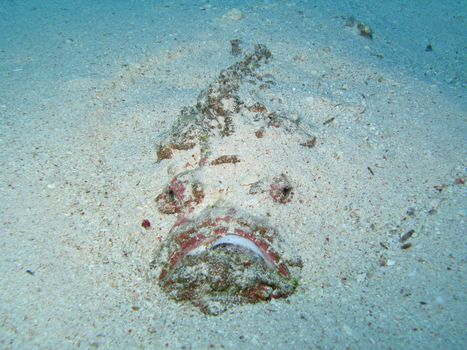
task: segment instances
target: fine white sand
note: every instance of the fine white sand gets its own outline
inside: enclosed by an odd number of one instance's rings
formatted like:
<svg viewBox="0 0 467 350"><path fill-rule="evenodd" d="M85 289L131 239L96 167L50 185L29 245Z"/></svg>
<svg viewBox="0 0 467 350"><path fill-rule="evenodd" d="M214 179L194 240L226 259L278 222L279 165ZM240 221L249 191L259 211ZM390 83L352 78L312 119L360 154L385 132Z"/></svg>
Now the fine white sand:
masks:
<svg viewBox="0 0 467 350"><path fill-rule="evenodd" d="M9 1L0 3L0 347L4 349L56 349L60 348L107 349L145 348L152 349L322 349L367 348L390 349L464 349L467 345L465 189L466 109L466 8L462 1L387 2L345 1L330 5L328 1L135 1L131 2L63 1ZM177 218L159 213L154 200L171 178L177 159L156 163L156 145L163 141L182 108L194 104L199 93L218 77L219 71L238 60L230 54L230 39L240 39L246 52L259 42L270 49L274 58L260 70L276 79L270 93L279 109L300 122L318 139L315 148L289 147L289 140L267 141L256 149L242 149L241 132L215 147L232 149L251 161L232 165L224 176L232 181L253 170L270 177L287 170L296 191L293 202L285 205L255 199L251 212L267 217L304 261L297 292L285 300L235 307L218 316L206 316L189 304L178 304L163 295L148 266ZM350 15L372 27L373 40L360 36L357 28L344 25ZM243 206L232 189L224 200ZM413 229L413 236L401 243L400 236ZM140 225L145 218L153 225L148 231ZM211 184L216 174L207 174L204 180Z"/></svg>

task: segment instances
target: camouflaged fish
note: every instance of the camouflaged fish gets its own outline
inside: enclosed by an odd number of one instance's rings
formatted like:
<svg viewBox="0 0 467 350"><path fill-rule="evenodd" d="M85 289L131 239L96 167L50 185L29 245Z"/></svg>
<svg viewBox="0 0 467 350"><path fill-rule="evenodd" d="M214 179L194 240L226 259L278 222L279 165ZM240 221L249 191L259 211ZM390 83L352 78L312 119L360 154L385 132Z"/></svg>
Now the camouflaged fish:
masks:
<svg viewBox="0 0 467 350"><path fill-rule="evenodd" d="M278 162L273 150L278 144L286 152L294 152L303 147L313 147L315 141L298 123L291 120L279 111L271 110L274 103L268 93L269 88L275 83L271 75L260 71L272 58L272 53L263 45L256 45L254 51L220 73L218 79L200 94L194 106L184 108L164 143L159 145L157 151L158 162L166 165L173 175L166 187L155 199L160 212L169 215L178 215L178 220L168 234L151 266L155 269L159 285L170 298L182 302L190 302L206 314L218 314L238 304L253 303L288 297L296 290L301 263L294 250L269 223L259 208L265 208L269 205L286 205L294 200L294 182L286 173L287 165ZM258 167L258 159L263 160Z"/></svg>

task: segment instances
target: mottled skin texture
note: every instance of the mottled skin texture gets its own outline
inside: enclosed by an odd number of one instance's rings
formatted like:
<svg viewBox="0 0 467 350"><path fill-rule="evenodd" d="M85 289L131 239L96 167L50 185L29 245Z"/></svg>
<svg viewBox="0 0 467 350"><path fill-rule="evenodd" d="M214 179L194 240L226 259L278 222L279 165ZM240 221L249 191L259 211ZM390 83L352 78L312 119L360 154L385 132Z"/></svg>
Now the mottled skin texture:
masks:
<svg viewBox="0 0 467 350"><path fill-rule="evenodd" d="M179 219L169 233L153 265L159 268L158 280L160 287L175 301L188 301L207 314L218 314L237 304L252 303L287 297L295 291L297 284L296 269L292 271L289 261L284 258L284 247L277 232L261 219L232 207L205 202L208 195L205 188L210 188L210 193L225 193L225 189L213 189L214 185L226 180L224 171L230 172L230 176L237 184L235 166L245 160L234 153L217 153L212 144L224 143L228 150L229 140L239 130L253 140L263 139L272 130L280 130L286 135L303 133L297 125L281 113L269 110L265 101L244 102L240 97L240 88L246 81L263 91L271 84L270 73L266 79L256 72L260 66L268 62L272 56L269 50L263 45L256 45L254 52L245 55L244 59L221 71L217 80L200 93L195 106L183 108L178 119L165 143L159 145L157 152L158 161L171 161L185 151L189 156L189 162L180 160L180 173L171 179L166 187L156 198L157 207L162 214L178 214ZM252 187L247 195L266 196L267 200L284 206L292 201L294 193L291 180L280 170L277 176L264 179ZM250 242L243 246L236 240L230 241L235 243L215 245L216 241L227 235L234 235ZM304 135L302 143L310 139L310 135ZM218 171L217 175L205 176L213 171ZM187 170L183 164L189 164L191 170ZM246 195L236 192L237 196Z"/></svg>
<svg viewBox="0 0 467 350"><path fill-rule="evenodd" d="M278 233L260 222L242 215L232 208L228 209L219 208L202 214L196 220L186 222L174 228L166 242L164 255L168 257L159 276L159 284L170 297L178 301L189 301L206 313L211 314L218 314L233 304L237 303L250 303L286 297L295 290L296 280L292 278L286 265L277 252L280 248L276 241ZM233 245L224 245L213 247L213 243L227 234L233 234L245 238L254 243L262 253L262 257L241 246Z"/></svg>

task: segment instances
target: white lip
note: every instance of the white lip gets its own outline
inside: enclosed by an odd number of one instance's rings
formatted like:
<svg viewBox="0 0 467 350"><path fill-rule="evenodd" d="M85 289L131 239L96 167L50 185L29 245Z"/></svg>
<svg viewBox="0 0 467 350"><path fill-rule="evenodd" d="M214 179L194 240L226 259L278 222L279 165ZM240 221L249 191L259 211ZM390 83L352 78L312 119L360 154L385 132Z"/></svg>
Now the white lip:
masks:
<svg viewBox="0 0 467 350"><path fill-rule="evenodd" d="M252 252L256 255L263 259L269 267L273 267L271 262L264 254L255 243L250 240L245 238L238 235L225 235L212 243L211 248L212 249L224 244L238 246L246 249Z"/></svg>

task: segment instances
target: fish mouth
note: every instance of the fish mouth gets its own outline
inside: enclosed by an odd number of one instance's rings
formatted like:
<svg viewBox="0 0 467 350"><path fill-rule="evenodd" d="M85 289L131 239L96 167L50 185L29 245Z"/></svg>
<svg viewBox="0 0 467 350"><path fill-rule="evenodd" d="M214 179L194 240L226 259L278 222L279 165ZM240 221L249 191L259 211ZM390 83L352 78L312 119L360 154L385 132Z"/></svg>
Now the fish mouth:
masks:
<svg viewBox="0 0 467 350"><path fill-rule="evenodd" d="M277 234L274 230L257 219L246 216L231 208L219 209L209 210L197 218L175 226L171 232L163 249L166 258L159 276L159 284L170 297L179 301L190 301L207 314L216 314L234 304L249 303L286 297L294 291L296 286L296 279L291 276L288 267L281 257Z"/></svg>
<svg viewBox="0 0 467 350"><path fill-rule="evenodd" d="M228 234L218 239L212 243L210 249L237 249L243 250L252 254L266 264L270 268L274 268L274 264L262 250L252 241L248 239L238 235L232 234Z"/></svg>
<svg viewBox="0 0 467 350"><path fill-rule="evenodd" d="M236 251L240 254L245 254L255 256L269 268L274 269L279 273L286 277L289 275L288 269L277 252L273 245L275 236L277 235L275 231L254 219L238 215L236 210L230 208L225 211L210 211L208 215L204 214L199 218L185 223L180 226L175 225L175 231L171 233L171 239L172 243L168 266L167 267L171 269L175 268L182 263L186 256L194 256L205 254L210 251L217 250L221 248L229 248Z"/></svg>

